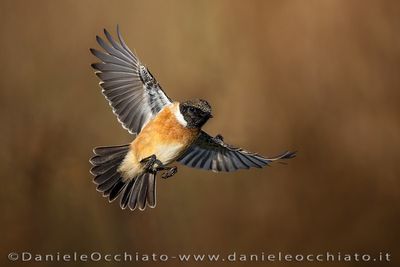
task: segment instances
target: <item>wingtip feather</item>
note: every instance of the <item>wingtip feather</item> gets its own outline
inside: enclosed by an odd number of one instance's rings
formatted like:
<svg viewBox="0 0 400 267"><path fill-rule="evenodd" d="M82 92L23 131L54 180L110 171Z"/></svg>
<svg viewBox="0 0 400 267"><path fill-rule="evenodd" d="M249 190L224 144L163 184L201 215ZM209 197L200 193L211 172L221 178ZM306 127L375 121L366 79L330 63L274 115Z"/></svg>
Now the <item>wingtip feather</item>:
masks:
<svg viewBox="0 0 400 267"><path fill-rule="evenodd" d="M93 63L90 65L94 70L98 71L99 70L97 66L98 66L99 63Z"/></svg>
<svg viewBox="0 0 400 267"><path fill-rule="evenodd" d="M94 48L91 48L89 49L91 53L95 56L96 56L96 55L99 51Z"/></svg>

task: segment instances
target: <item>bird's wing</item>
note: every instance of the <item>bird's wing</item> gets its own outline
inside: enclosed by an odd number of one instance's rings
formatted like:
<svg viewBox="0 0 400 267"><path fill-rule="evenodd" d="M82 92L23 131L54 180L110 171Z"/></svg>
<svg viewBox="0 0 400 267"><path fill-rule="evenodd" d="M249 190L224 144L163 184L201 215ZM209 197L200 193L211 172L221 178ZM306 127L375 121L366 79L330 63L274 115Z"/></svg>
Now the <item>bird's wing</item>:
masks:
<svg viewBox="0 0 400 267"><path fill-rule="evenodd" d="M108 31L104 29L104 33L108 41L108 43L98 36L96 36L97 41L104 51L99 51L95 49L90 49L93 55L102 61L91 65L96 70L96 74L101 80L100 84L103 93L123 127L133 134L138 134L146 123L152 118L166 105L170 104L172 101L164 92L156 80L145 66L143 66L137 57L127 46L121 36L118 26L117 31L119 42L115 41Z"/></svg>
<svg viewBox="0 0 400 267"><path fill-rule="evenodd" d="M255 167L260 168L265 166L274 161L282 159L289 159L295 157L295 152L290 152L288 151L278 156L271 158L266 158L257 154L246 151L242 149L231 146L223 142L222 136L212 137L203 131L202 130L198 138L177 161L189 167L198 168L219 172L223 171L228 172L234 171L240 169L248 169L251 167Z"/></svg>

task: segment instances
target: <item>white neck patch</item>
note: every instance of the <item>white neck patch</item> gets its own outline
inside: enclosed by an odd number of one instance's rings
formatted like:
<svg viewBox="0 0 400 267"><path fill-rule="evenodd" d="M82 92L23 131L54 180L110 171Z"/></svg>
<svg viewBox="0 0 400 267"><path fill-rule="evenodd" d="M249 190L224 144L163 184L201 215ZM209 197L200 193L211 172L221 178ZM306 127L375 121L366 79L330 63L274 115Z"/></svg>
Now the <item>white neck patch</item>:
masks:
<svg viewBox="0 0 400 267"><path fill-rule="evenodd" d="M181 104L177 104L174 113L177 120L182 126L186 127L187 125L187 123L180 111L179 105Z"/></svg>

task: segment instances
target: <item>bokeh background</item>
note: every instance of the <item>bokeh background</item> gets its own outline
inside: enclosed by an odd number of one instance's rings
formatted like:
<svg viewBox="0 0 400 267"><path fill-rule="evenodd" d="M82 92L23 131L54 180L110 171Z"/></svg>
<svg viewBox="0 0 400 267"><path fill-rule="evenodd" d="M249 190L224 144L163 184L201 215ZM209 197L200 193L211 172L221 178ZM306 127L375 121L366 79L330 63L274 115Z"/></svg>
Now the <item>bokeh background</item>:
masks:
<svg viewBox="0 0 400 267"><path fill-rule="evenodd" d="M393 265L399 264L400 241L400 156L400 3L396 1L202 1L16 1L0 2L1 64L0 94L1 146L0 152L1 196L1 266L10 264L6 256L11 251L30 251L40 253L77 251L83 253L92 251L171 254L182 253L258 253L262 252L315 253L319 252L368 253L391 252ZM227 142L270 156L288 149L299 151L298 157L287 164L231 174L219 174L182 167L173 179L158 181L158 208L139 212L121 211L117 203L110 204L97 193L88 170L93 146L128 143L132 137L121 128L100 92L97 79L89 65L96 60L89 52L89 47L97 47L95 37L105 27L113 33L118 22L126 42L149 67L172 99L179 101L197 97L210 100L215 117L205 128L212 134L223 133ZM341 262L340 267L362 264ZM162 266L175 266L178 262L167 262ZM295 266L314 266L309 263L300 263ZM368 265L384 266L381 262ZM107 264L86 263L94 266ZM237 263L246 267L250 263Z"/></svg>

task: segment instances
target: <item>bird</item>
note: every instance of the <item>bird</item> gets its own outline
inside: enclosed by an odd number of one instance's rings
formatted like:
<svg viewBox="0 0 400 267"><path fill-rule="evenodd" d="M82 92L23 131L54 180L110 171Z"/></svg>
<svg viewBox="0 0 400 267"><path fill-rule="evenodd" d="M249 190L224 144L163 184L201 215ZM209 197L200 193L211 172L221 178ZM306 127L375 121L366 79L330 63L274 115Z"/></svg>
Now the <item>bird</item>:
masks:
<svg viewBox="0 0 400 267"><path fill-rule="evenodd" d="M94 147L93 154L89 161L93 165L89 172L94 176L93 182L97 185L96 189L111 202L120 197L119 205L123 209L127 208L143 210L147 207L154 208L156 204L156 177L158 172L163 172L162 178L166 179L176 174L178 169L170 164L178 162L189 167L220 172L232 172L240 169L261 168L275 161L290 159L296 156L296 152L287 151L277 156L268 158L225 143L221 134L214 137L201 130L207 121L213 117L210 104L206 100L198 99L179 102L169 98L151 72L127 46L117 25L117 40L104 28L104 39L96 35L96 39L102 50L90 48L90 52L100 61L91 65L100 80L99 84L105 97L121 125L134 136L132 143L120 145Z"/></svg>

